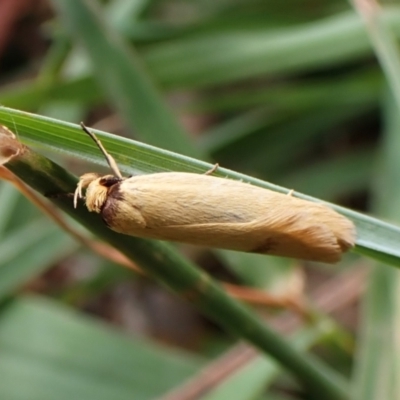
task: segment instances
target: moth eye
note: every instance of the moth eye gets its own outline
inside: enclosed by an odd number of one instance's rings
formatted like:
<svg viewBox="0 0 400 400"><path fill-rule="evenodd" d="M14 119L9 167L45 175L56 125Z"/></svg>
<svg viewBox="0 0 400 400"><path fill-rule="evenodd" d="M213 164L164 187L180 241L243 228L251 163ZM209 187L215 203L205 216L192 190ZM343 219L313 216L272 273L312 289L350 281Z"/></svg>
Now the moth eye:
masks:
<svg viewBox="0 0 400 400"><path fill-rule="evenodd" d="M102 186L106 187L110 187L121 181L121 179L117 177L113 176L108 176L100 179L99 184Z"/></svg>

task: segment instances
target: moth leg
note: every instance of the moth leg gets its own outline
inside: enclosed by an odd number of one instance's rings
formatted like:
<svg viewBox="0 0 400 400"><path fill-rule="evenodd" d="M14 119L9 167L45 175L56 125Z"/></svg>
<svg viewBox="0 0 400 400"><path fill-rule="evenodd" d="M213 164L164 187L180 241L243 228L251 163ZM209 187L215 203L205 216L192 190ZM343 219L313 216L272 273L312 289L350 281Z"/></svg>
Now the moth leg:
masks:
<svg viewBox="0 0 400 400"><path fill-rule="evenodd" d="M291 189L287 194L287 196L292 197L294 192L294 189Z"/></svg>
<svg viewBox="0 0 400 400"><path fill-rule="evenodd" d="M54 193L55 192L51 192L47 193L44 193L44 195L46 198L53 199L71 198L73 197L73 195L72 193L60 192L62 193L58 192Z"/></svg>
<svg viewBox="0 0 400 400"><path fill-rule="evenodd" d="M77 205L78 199L83 198L82 189L88 187L91 182L100 177L100 175L96 173L87 173L81 176L76 189L74 193L74 201L73 199L74 208L77 208Z"/></svg>
<svg viewBox="0 0 400 400"><path fill-rule="evenodd" d="M213 173L219 168L219 164L217 162L212 168L204 173L206 175L211 175Z"/></svg>

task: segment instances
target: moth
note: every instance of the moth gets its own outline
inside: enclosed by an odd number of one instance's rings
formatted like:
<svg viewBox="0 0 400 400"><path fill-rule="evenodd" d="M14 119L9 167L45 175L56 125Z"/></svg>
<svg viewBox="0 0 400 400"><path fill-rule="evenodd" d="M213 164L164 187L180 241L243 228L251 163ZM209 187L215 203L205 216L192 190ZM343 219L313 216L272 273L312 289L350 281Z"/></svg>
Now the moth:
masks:
<svg viewBox="0 0 400 400"><path fill-rule="evenodd" d="M177 172L166 172L128 177L123 177L114 159L105 149L96 136L81 123L82 129L91 137L105 157L114 174L102 176L95 173L88 173L81 176L74 195L74 206L77 207L78 198L85 198L86 207L91 212L99 213L109 228L119 233L140 237L186 243L203 246L332 263L339 261L343 253L355 245L355 227L351 221L325 205L304 200L239 181L211 176L217 166L205 174ZM85 197L82 189L86 189Z"/></svg>

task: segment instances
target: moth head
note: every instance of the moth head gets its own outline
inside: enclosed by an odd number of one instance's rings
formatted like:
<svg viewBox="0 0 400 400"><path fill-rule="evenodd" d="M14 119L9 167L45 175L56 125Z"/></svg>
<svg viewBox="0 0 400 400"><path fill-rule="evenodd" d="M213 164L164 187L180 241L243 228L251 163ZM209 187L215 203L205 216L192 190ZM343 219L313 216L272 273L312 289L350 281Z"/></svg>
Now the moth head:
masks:
<svg viewBox="0 0 400 400"><path fill-rule="evenodd" d="M88 173L81 176L78 184L74 194L74 206L76 209L78 198L85 198L85 202L87 207L90 212L100 213L105 202L106 202L110 188L121 181L121 179L112 175L101 176L95 173ZM86 193L83 197L82 191L86 187Z"/></svg>
<svg viewBox="0 0 400 400"><path fill-rule="evenodd" d="M83 198L82 190L86 188L85 202L87 207L90 212L95 212L100 213L105 202L106 202L110 188L124 179L114 159L105 149L102 144L93 133L89 131L83 123L80 124L82 128L94 141L104 155L110 167L116 175L109 175L101 176L96 173L88 173L81 176L74 194L74 207L77 207L78 198Z"/></svg>

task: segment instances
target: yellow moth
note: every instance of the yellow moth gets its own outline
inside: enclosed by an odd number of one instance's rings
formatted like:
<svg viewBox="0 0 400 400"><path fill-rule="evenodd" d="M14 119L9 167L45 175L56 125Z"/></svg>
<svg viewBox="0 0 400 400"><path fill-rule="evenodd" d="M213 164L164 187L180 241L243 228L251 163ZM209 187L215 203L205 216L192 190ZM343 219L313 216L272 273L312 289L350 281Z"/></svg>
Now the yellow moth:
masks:
<svg viewBox="0 0 400 400"><path fill-rule="evenodd" d="M355 228L352 222L325 205L314 203L238 181L210 176L214 169L203 175L193 173L167 172L123 178L114 160L106 151L99 140L81 123L83 129L95 142L105 156L110 167L115 175L84 174L80 179L74 197L74 204L76 208L78 199L83 197L82 190L86 188L85 202L89 211L99 213L111 230L127 235L187 243L204 246L333 263L339 261L342 254L355 245Z"/></svg>

